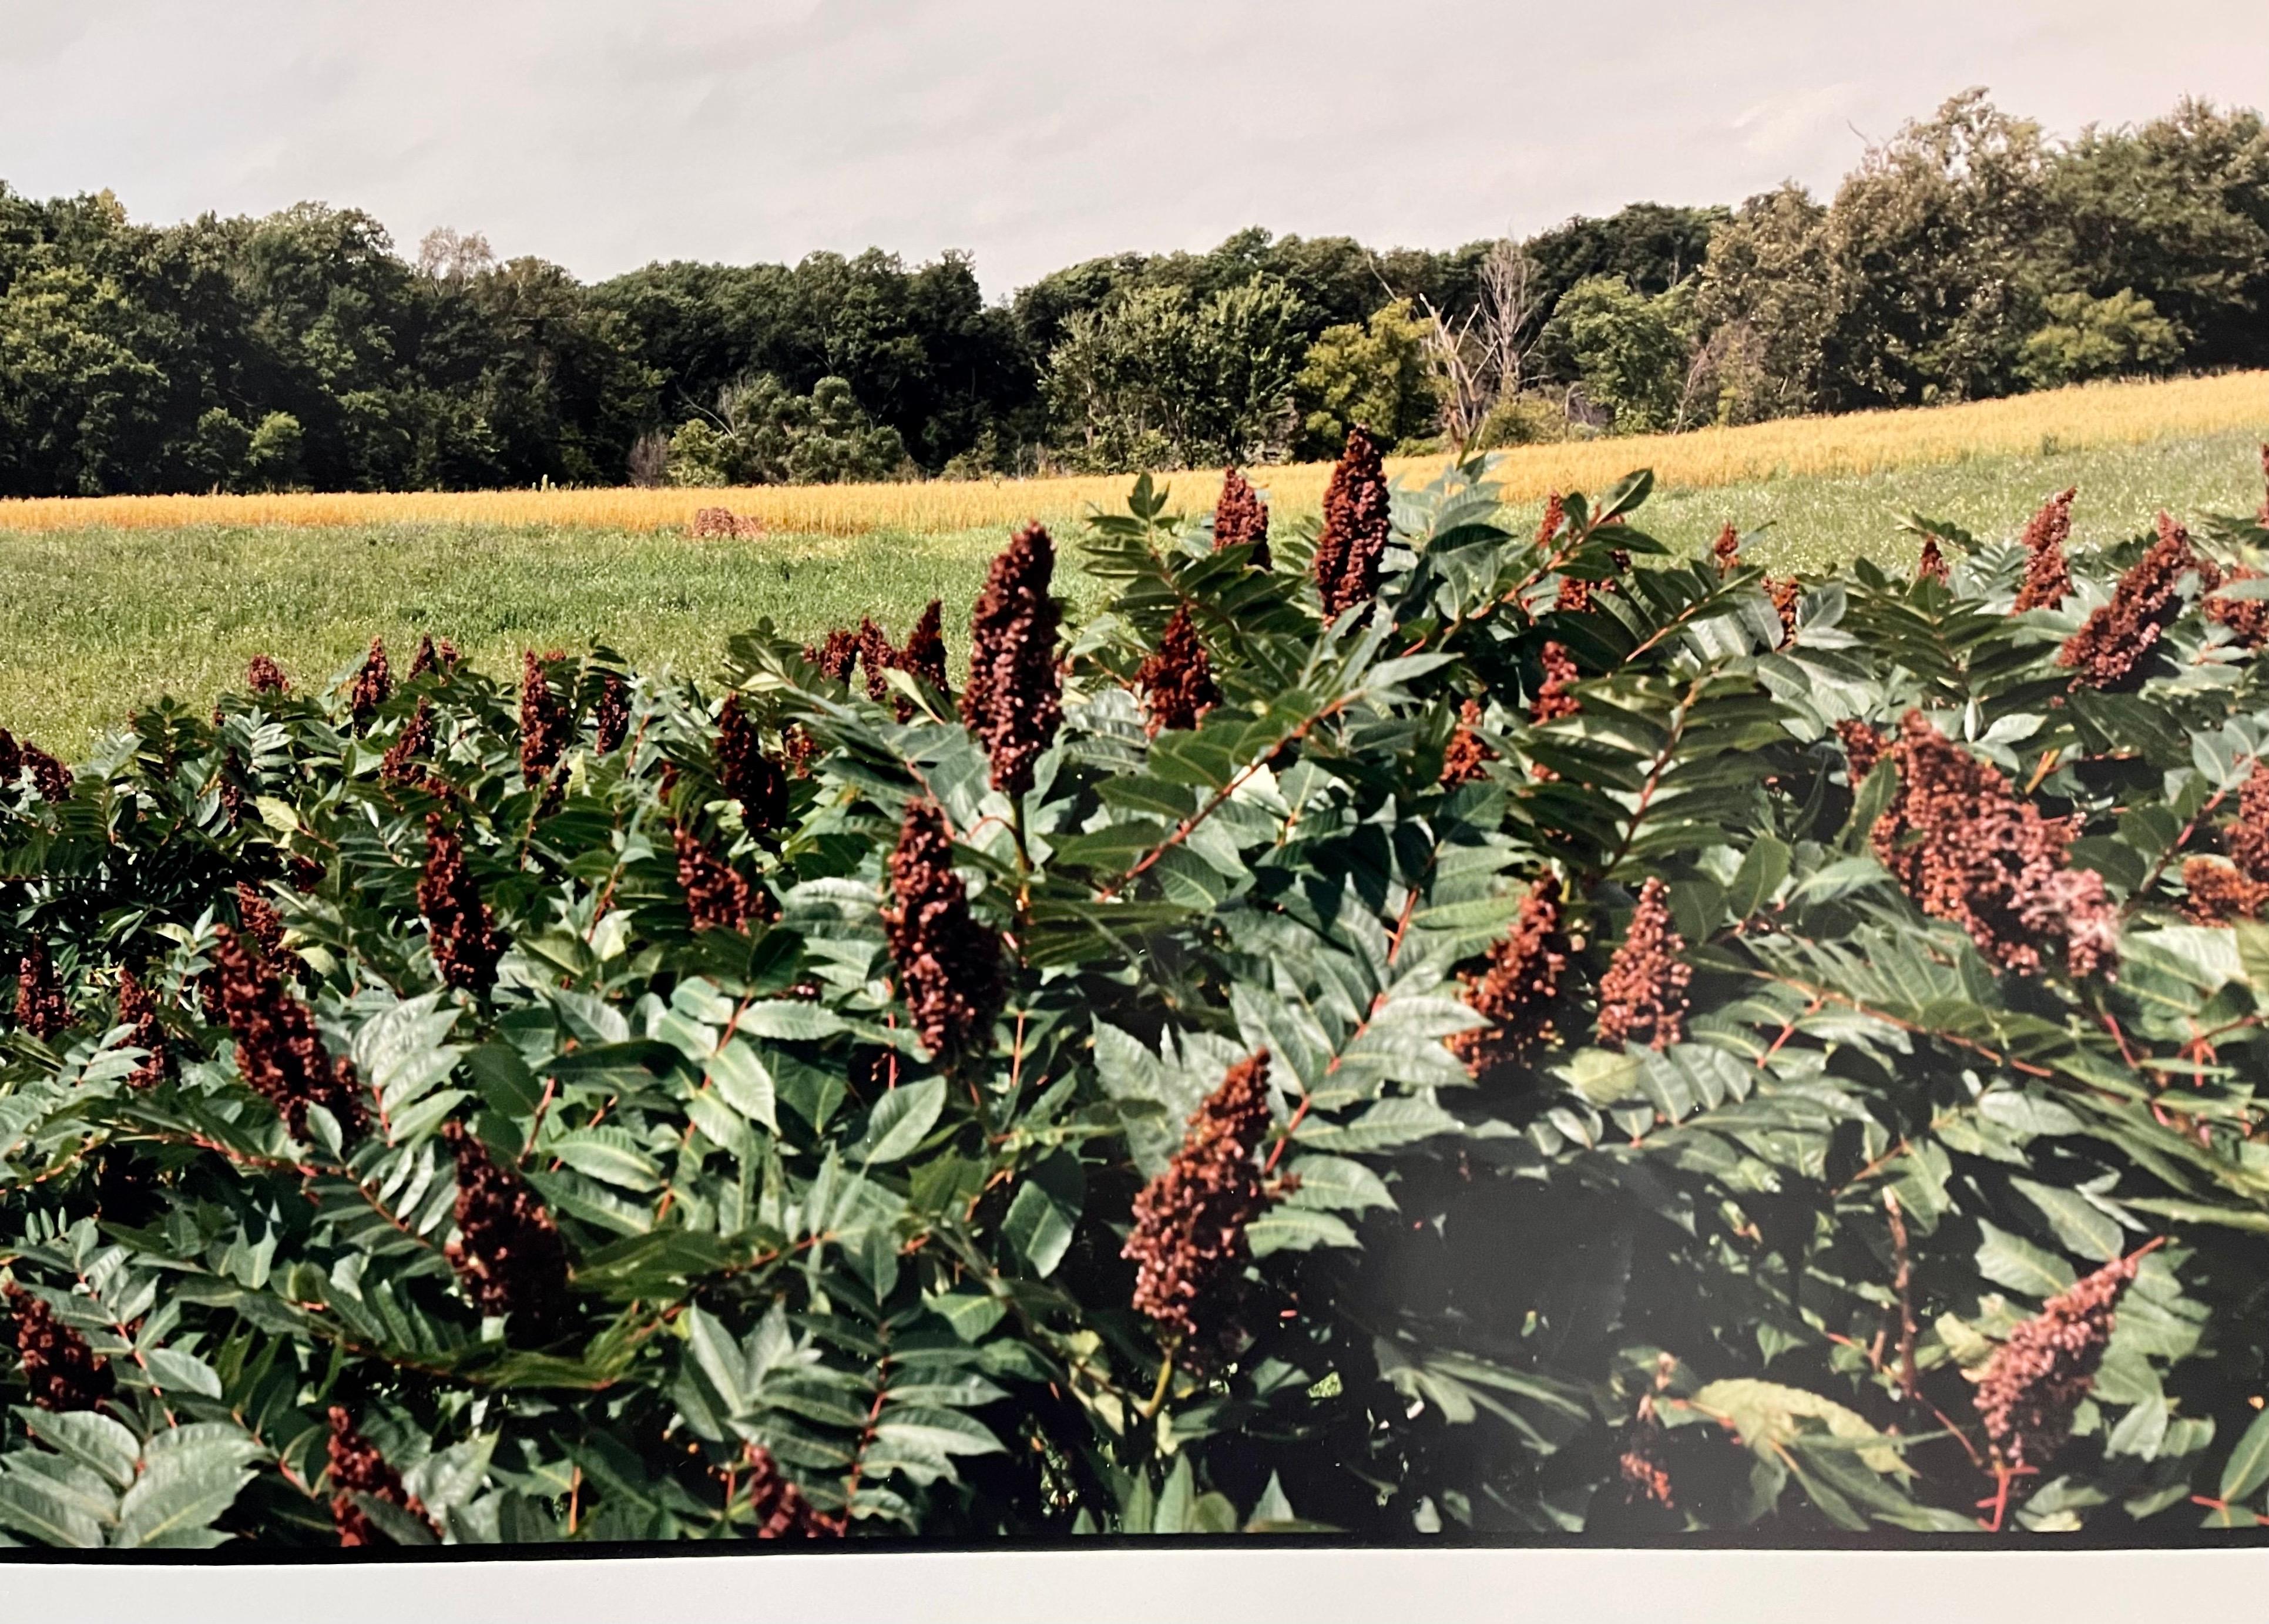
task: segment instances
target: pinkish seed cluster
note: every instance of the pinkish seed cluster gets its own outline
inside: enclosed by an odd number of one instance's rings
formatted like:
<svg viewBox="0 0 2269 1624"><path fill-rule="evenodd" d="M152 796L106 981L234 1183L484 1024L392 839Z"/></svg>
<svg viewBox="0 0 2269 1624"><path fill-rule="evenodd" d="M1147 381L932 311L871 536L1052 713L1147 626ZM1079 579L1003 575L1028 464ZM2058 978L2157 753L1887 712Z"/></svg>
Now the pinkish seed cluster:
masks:
<svg viewBox="0 0 2269 1624"><path fill-rule="evenodd" d="M1976 1388L1975 1403L1996 1458L2014 1469L2044 1470L2066 1441L2077 1407L2090 1391L2115 1325L2117 1304L2137 1273L2140 1252L2104 1266L2045 1303L2040 1314L2019 1325L1985 1364Z"/></svg>
<svg viewBox="0 0 2269 1624"><path fill-rule="evenodd" d="M1556 1040L1553 1015L1573 947L1563 926L1560 883L1548 873L1537 880L1524 898L1512 929L1489 949L1484 971L1462 976L1466 1003L1492 1024L1457 1034L1448 1043L1475 1078L1531 1058L1538 1049Z"/></svg>
<svg viewBox="0 0 2269 1624"><path fill-rule="evenodd" d="M1687 945L1672 924L1665 882L1651 877L1643 885L1631 923L1600 983L1600 1008L1595 1029L1600 1047L1619 1052L1638 1043L1660 1052L1681 1040L1692 971L1680 957Z"/></svg>
<svg viewBox="0 0 2269 1624"><path fill-rule="evenodd" d="M2059 607L2073 587L2064 546L2071 532L2071 508L2077 493L2075 486L2051 498L2029 522L2021 538L2028 557L2025 575L2014 607L2018 613L2036 609Z"/></svg>
<svg viewBox="0 0 2269 1624"><path fill-rule="evenodd" d="M1925 913L1960 924L1986 959L1998 968L2033 976L2053 956L2076 978L2111 968L2117 961L2117 913L2096 873L2067 867L2065 853L2073 836L2069 823L2043 819L2033 804L2016 796L2000 771L1947 738L1919 712L1910 712L1888 754L1900 774L1898 794L1871 831L1875 853Z"/></svg>

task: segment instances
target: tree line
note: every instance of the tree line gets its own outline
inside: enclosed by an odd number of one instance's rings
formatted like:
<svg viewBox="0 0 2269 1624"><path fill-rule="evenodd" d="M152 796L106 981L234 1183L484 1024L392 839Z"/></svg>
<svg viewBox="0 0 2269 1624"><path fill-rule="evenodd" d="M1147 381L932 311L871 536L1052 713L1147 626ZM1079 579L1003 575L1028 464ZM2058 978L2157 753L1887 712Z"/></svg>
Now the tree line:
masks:
<svg viewBox="0 0 2269 1624"><path fill-rule="evenodd" d="M1728 209L1639 204L1534 235L1424 251L1245 230L1206 253L1127 254L1083 262L989 302L965 254L913 265L893 253L813 254L794 266L661 263L591 284L537 257L499 260L479 235L437 230L409 257L368 213L307 203L271 216L137 225L110 193L40 202L0 186L0 494L16 496L307 487L344 490L888 478L1265 461L1333 453L1357 422L1389 447L1476 447L1991 396L2106 376L2269 365L2269 133L2258 112L2186 100L2159 120L2059 138L1970 91L1876 146L1824 201L1791 183Z"/></svg>

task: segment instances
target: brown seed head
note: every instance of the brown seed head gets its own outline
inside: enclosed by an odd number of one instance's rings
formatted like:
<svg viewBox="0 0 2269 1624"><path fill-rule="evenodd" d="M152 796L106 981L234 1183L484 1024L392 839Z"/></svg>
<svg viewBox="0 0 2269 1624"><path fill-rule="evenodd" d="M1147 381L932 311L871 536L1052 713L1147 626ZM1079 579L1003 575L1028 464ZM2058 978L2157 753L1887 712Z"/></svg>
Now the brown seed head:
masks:
<svg viewBox="0 0 2269 1624"><path fill-rule="evenodd" d="M2014 607L2016 611L2059 607L2073 587L2064 548L2071 531L2071 507L2076 495L2076 486L2051 498L2029 522L2021 538L2029 555L2026 573Z"/></svg>
<svg viewBox="0 0 2269 1624"><path fill-rule="evenodd" d="M1657 1426L1635 1429L1629 1444L1618 1458L1618 1474L1626 1503L1647 1502L1667 1509L1674 1509L1672 1480L1661 1458L1660 1428Z"/></svg>
<svg viewBox="0 0 2269 1624"><path fill-rule="evenodd" d="M461 838L440 812L432 812L426 818L428 847L417 892L418 905L426 926L430 949L445 984L482 994L492 988L503 946L494 933L492 912L484 902L465 859Z"/></svg>
<svg viewBox="0 0 2269 1624"><path fill-rule="evenodd" d="M1178 609L1163 631L1157 649L1139 667L1136 680L1143 690L1148 713L1148 732L1154 736L1164 729L1192 729L1221 697L1212 677L1209 659L1186 605Z"/></svg>
<svg viewBox="0 0 2269 1624"><path fill-rule="evenodd" d="M1238 546L1253 547L1252 567L1266 571L1271 567L1268 510L1260 495L1237 469L1227 468L1214 517L1213 535L1216 550Z"/></svg>
<svg viewBox="0 0 2269 1624"><path fill-rule="evenodd" d="M787 777L782 764L764 751L758 726L745 714L739 692L728 695L720 711L718 734L713 747L713 764L723 794L741 803L743 823L751 834L760 837L785 826L788 815Z"/></svg>
<svg viewBox="0 0 2269 1624"><path fill-rule="evenodd" d="M279 665L269 655L262 653L252 656L247 669L246 684L250 691L258 694L282 695L289 691L289 682Z"/></svg>
<svg viewBox="0 0 2269 1624"><path fill-rule="evenodd" d="M60 804L70 800L74 779L70 771L55 757L28 742L20 744L23 765L30 771L35 791L42 800L52 804Z"/></svg>
<svg viewBox="0 0 2269 1624"><path fill-rule="evenodd" d="M1851 785L1855 787L1867 777L1887 748L1888 741L1871 725L1857 719L1847 719L1835 723L1835 730L1846 752L1849 767L1848 775Z"/></svg>
<svg viewBox="0 0 2269 1624"><path fill-rule="evenodd" d="M780 1472L773 1456L760 1445L750 1444L745 1451L749 1470L746 1481L755 1538L761 1540L844 1537L848 1527L845 1517L821 1513L813 1506L798 1486Z"/></svg>
<svg viewBox="0 0 2269 1624"><path fill-rule="evenodd" d="M1617 594L1620 583L1613 578L1595 582L1563 575L1556 591L1553 608L1556 610L1579 613L1592 610L1599 595ZM1551 555L1559 540L1573 540L1572 531L1563 536L1566 518L1563 498L1556 491L1549 496L1535 536L1535 546ZM1627 573L1630 567L1631 557L1627 550L1611 550L1610 559L1617 572ZM1622 523L1620 517L1608 522L1611 525Z"/></svg>
<svg viewBox="0 0 2269 1624"><path fill-rule="evenodd" d="M1391 537L1391 499L1378 447L1366 430L1359 426L1349 431L1343 453L1334 469L1324 498L1324 520L1312 567L1327 617L1332 617L1376 596L1386 549Z"/></svg>
<svg viewBox="0 0 2269 1624"><path fill-rule="evenodd" d="M1445 788L1453 788L1488 778L1488 764L1499 757L1482 738L1480 732L1484 720L1484 711L1479 701L1468 698L1460 706L1460 723L1445 748L1443 768L1438 782Z"/></svg>
<svg viewBox="0 0 2269 1624"><path fill-rule="evenodd" d="M567 1294L568 1266L565 1243L551 1214L517 1172L493 1161L486 1147L460 1122L451 1118L440 1130L456 1161L458 1192L453 1212L459 1233L444 1249L469 1300L485 1315L509 1317L537 1343L554 1340L571 1323L572 1310Z"/></svg>
<svg viewBox="0 0 2269 1624"><path fill-rule="evenodd" d="M1548 494L1534 538L1534 544L1541 550L1550 550L1564 525L1566 517L1563 494L1556 490Z"/></svg>
<svg viewBox="0 0 2269 1624"><path fill-rule="evenodd" d="M2128 693L2140 688L2151 670L2153 653L2163 631L2181 611L2176 587L2183 575L2196 571L2206 591L2220 584L2219 570L2192 550L2187 531L2163 512L2158 520L2158 539L2140 561L2121 578L2110 602L2097 608L2058 653L2058 664L2074 670L2074 685Z"/></svg>
<svg viewBox="0 0 2269 1624"><path fill-rule="evenodd" d="M861 653L858 634L845 628L836 628L828 631L822 644L805 646L805 659L818 667L825 676L833 681L846 683Z"/></svg>
<svg viewBox="0 0 2269 1624"><path fill-rule="evenodd" d="M628 683L620 674L610 671L601 674L600 691L593 710L595 751L601 756L610 755L623 745L628 735L630 717Z"/></svg>
<svg viewBox="0 0 2269 1624"><path fill-rule="evenodd" d="M935 598L928 602L897 657L899 667L940 693L950 694L947 668L947 650L942 633L942 601ZM909 720L913 709L911 702L899 698L898 704L901 720Z"/></svg>
<svg viewBox="0 0 2269 1624"><path fill-rule="evenodd" d="M1796 639L1802 593L1801 581L1796 577L1776 578L1768 576L1763 579L1762 584L1771 602L1781 624L1783 633L1781 646L1787 646Z"/></svg>
<svg viewBox="0 0 2269 1624"><path fill-rule="evenodd" d="M1735 525L1727 522L1712 545L1711 553L1722 574L1731 574L1744 567L1740 550L1740 534Z"/></svg>
<svg viewBox="0 0 2269 1624"><path fill-rule="evenodd" d="M2225 849L2249 878L2269 882L2269 764L2257 761L2240 793L2238 816L2221 830Z"/></svg>
<svg viewBox="0 0 2269 1624"><path fill-rule="evenodd" d="M783 751L786 763L793 775L797 778L809 778L811 765L819 754L818 740L801 724L792 724L783 731Z"/></svg>
<svg viewBox="0 0 2269 1624"><path fill-rule="evenodd" d="M14 1013L17 1027L44 1042L70 1024L70 1011L63 989L56 981L51 960L43 943L35 939L23 952L20 958Z"/></svg>
<svg viewBox="0 0 2269 1624"><path fill-rule="evenodd" d="M2269 640L2269 599L2229 597L2217 594L2206 598L2203 607L2206 618L2229 628L2237 642L2246 647L2258 649ZM2241 565L2230 569L2223 585L2229 586L2241 581L2261 579L2260 572Z"/></svg>
<svg viewBox="0 0 2269 1624"><path fill-rule="evenodd" d="M322 1047L311 1014L287 988L271 962L250 950L232 928L221 925L202 991L210 1017L232 1030L239 1069L248 1084L270 1102L284 1118L295 1138L306 1140L307 1111L317 1104L328 1110L350 1141L366 1132L367 1118L353 1069L344 1058L334 1059Z"/></svg>
<svg viewBox="0 0 2269 1624"><path fill-rule="evenodd" d="M941 809L932 801L910 802L889 867L891 899L883 916L903 995L924 1044L933 1053L950 1060L989 1048L992 1028L1002 1000L1000 939L972 918L965 889L952 867L952 849Z"/></svg>
<svg viewBox="0 0 2269 1624"><path fill-rule="evenodd" d="M2044 1470L2067 1439L2074 1413L2090 1391L2115 1325L2117 1303L2137 1273L2140 1253L2108 1264L2048 1301L2038 1316L2020 1325L1985 1364L1977 1384L1974 1401L1995 1456L2011 1468Z"/></svg>
<svg viewBox="0 0 2269 1624"><path fill-rule="evenodd" d="M235 889L235 903L241 929L251 938L263 955L273 956L282 951L285 926L279 912L257 887L248 882L239 882Z"/></svg>
<svg viewBox="0 0 2269 1624"><path fill-rule="evenodd" d="M358 731L391 696L393 686L388 654L381 638L373 637L366 660L349 689L349 708L354 723Z"/></svg>
<svg viewBox="0 0 2269 1624"><path fill-rule="evenodd" d="M392 783L411 783L422 779L426 774L418 759L426 756L432 748L435 731L431 700L421 695L410 718L402 727L382 758L381 769L381 779Z"/></svg>
<svg viewBox="0 0 2269 1624"><path fill-rule="evenodd" d="M521 756L523 781L532 788L546 778L564 753L572 732L571 720L551 688L541 661L532 650L523 654L523 673L520 696Z"/></svg>
<svg viewBox="0 0 2269 1624"><path fill-rule="evenodd" d="M1556 641L1546 641L1540 657L1544 676L1531 709L1531 720L1539 726L1580 712L1581 705L1571 690L1581 675L1568 648Z"/></svg>
<svg viewBox="0 0 2269 1624"><path fill-rule="evenodd" d="M1681 1040L1692 969L1678 958L1687 946L1672 924L1664 881L1650 877L1643 885L1630 926L1600 983L1600 1005L1595 1030L1602 1048L1619 1051L1640 1042L1659 1052Z"/></svg>
<svg viewBox="0 0 2269 1624"><path fill-rule="evenodd" d="M127 1078L129 1086L138 1089L147 1089L174 1074L174 1059L165 1030L158 1015L156 997L129 966L120 969L116 1023L131 1028L128 1045L145 1051L144 1058Z"/></svg>
<svg viewBox="0 0 2269 1624"><path fill-rule="evenodd" d="M432 1520L422 1503L407 1491L401 1476L374 1444L354 1429L349 1412L340 1406L330 1406L327 1414L330 1430L327 1443L329 1470L334 1491L330 1507L342 1547L372 1546L380 1544L377 1529L353 1498L357 1494L389 1504L429 1524Z"/></svg>
<svg viewBox="0 0 2269 1624"><path fill-rule="evenodd" d="M1563 925L1560 883L1549 872L1532 884L1511 930L1489 949L1485 969L1479 974L1462 974L1467 1005L1492 1022L1491 1026L1454 1034L1449 1045L1476 1079L1505 1066L1524 1061L1538 1049L1558 1040L1552 1016L1572 948Z"/></svg>
<svg viewBox="0 0 2269 1624"><path fill-rule="evenodd" d="M1055 655L1061 610L1049 594L1055 553L1046 529L1035 523L1017 533L1007 549L995 558L971 621L971 674L961 700L962 716L989 752L993 786L1015 797L1030 792L1035 761L1052 744L1061 720L1061 677Z"/></svg>
<svg viewBox="0 0 2269 1624"><path fill-rule="evenodd" d="M891 695L886 674L897 662L897 653L883 629L870 617L862 617L857 636L859 662L864 673L867 693L870 700L880 703Z"/></svg>
<svg viewBox="0 0 2269 1624"><path fill-rule="evenodd" d="M1917 579L1935 580L1942 586L1950 583L1950 570L1935 535L1927 535L1924 538L1918 563Z"/></svg>
<svg viewBox="0 0 2269 1624"><path fill-rule="evenodd" d="M0 1287L8 1308L9 1330L35 1406L51 1413L98 1410L115 1391L115 1377L106 1359L95 1354L80 1332L56 1317L47 1301L12 1281Z"/></svg>
<svg viewBox="0 0 2269 1624"><path fill-rule="evenodd" d="M1270 1057L1264 1048L1236 1064L1191 1117L1184 1141L1166 1169L1149 1182L1134 1201L1134 1228L1121 1254L1138 1266L1132 1304L1170 1335L1186 1344L1228 1329L1242 1269L1251 1252L1246 1230L1270 1200L1256 1155L1272 1122L1267 1084Z"/></svg>
<svg viewBox="0 0 2269 1624"><path fill-rule="evenodd" d="M2265 903L2269 903L2269 884L2254 880L2231 863L2205 854L2186 858L2180 875L2186 893L2185 910L2198 924L2218 926L2258 917Z"/></svg>
<svg viewBox="0 0 2269 1624"><path fill-rule="evenodd" d="M241 827L248 811L242 757L233 746L224 750L222 761L214 783L221 809L231 829Z"/></svg>
<svg viewBox="0 0 2269 1624"><path fill-rule="evenodd" d="M743 931L759 911L758 892L741 873L714 853L685 823L675 823L672 830L679 882L696 931L721 928L731 931ZM769 903L769 892L762 894Z"/></svg>

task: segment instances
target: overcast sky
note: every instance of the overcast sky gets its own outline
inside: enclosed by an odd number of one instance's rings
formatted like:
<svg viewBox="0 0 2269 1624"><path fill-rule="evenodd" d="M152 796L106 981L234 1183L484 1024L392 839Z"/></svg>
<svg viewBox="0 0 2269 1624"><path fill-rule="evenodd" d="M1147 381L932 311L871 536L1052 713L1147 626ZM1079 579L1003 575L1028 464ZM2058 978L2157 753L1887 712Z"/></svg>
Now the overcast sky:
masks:
<svg viewBox="0 0 2269 1624"><path fill-rule="evenodd" d="M1790 177L1824 189L1876 138L1970 84L2060 131L2153 116L2186 92L2258 107L2269 100L2269 4L2256 0L1390 0L1283 4L1227 0L0 0L0 181L37 196L112 188L138 220L174 221L205 210L263 212L307 198L373 210L408 251L435 225L484 233L500 255L541 255L593 279L658 259L782 260L880 243L917 259L963 247L994 295L1075 260L1127 248L1205 247L1246 224L1306 234L1349 233L1378 245L1445 246L1639 201L1732 202Z"/></svg>

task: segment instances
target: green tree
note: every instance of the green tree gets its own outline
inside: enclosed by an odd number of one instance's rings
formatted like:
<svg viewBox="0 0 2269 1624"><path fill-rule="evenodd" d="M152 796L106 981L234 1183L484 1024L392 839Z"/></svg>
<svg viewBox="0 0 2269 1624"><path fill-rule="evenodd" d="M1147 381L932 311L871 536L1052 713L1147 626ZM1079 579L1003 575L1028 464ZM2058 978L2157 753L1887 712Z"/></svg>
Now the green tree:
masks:
<svg viewBox="0 0 2269 1624"><path fill-rule="evenodd" d="M2018 366L2022 376L2034 385L2044 388L2156 370L2175 360L2183 349L2172 323L2158 314L2151 300L2125 289L2099 299L2080 291L2048 295L2042 303L2045 321L2027 336Z"/></svg>
<svg viewBox="0 0 2269 1624"><path fill-rule="evenodd" d="M1283 451L1290 436L1292 402L1302 349L1299 301L1282 282L1263 277L1223 289L1201 301L1186 286L1144 286L1098 310L1073 314L1049 359L1046 389L1058 429L1082 464L1097 469L1191 466L1207 462L1264 461Z"/></svg>
<svg viewBox="0 0 2269 1624"><path fill-rule="evenodd" d="M813 484L881 480L901 476L911 467L903 439L895 429L874 422L841 377L823 377L809 395L797 395L777 377L769 374L733 386L722 395L713 417L689 420L671 437L669 473L675 483L691 485Z"/></svg>
<svg viewBox="0 0 2269 1624"><path fill-rule="evenodd" d="M1429 326L1405 298L1378 307L1362 324L1344 324L1327 329L1310 350L1296 383L1296 397L1301 409L1302 452L1312 456L1336 456L1352 426L1364 426L1386 449L1432 431L1440 402L1437 383L1428 365L1426 343Z"/></svg>
<svg viewBox="0 0 2269 1624"><path fill-rule="evenodd" d="M1536 269L1535 296L1548 307L1582 280L1600 275L1619 277L1650 297L1665 292L1697 271L1704 262L1715 231L1732 217L1725 208L1687 208L1641 202L1603 218L1578 217L1528 240L1522 248Z"/></svg>
<svg viewBox="0 0 2269 1624"><path fill-rule="evenodd" d="M162 373L130 347L132 313L121 284L47 252L36 256L0 293L0 491L18 494L91 495L131 486L155 451L156 420L148 402L163 384Z"/></svg>
<svg viewBox="0 0 2269 1624"><path fill-rule="evenodd" d="M1976 89L1949 100L1932 119L1911 123L1867 156L1824 210L1792 188L1754 201L1713 240L1700 308L1709 327L1740 323L1761 369L1753 405L1765 411L1837 410L1993 395L2017 387L2022 341L2035 326L2039 298L2056 280L2041 250L2051 213L2048 181L2053 157L2037 125L2001 114Z"/></svg>
<svg viewBox="0 0 2269 1624"><path fill-rule="evenodd" d="M968 255L950 252L927 264L910 266L896 255L872 249L855 256L816 253L795 265L734 266L676 262L651 266L600 284L588 294L594 305L620 319L629 350L652 371L656 402L677 415L697 402L706 407L740 379L772 373L795 393L809 393L824 376L842 376L876 421L897 429L921 464L933 469L973 445L988 426L1010 444L1044 432L1034 354L1009 308L985 300Z"/></svg>
<svg viewBox="0 0 2269 1624"><path fill-rule="evenodd" d="M1298 301L1300 336L1311 344L1330 326L1361 325L1379 303L1382 286L1390 299L1422 299L1455 316L1469 306L1475 294L1478 268L1489 245L1477 241L1452 250L1373 249L1347 236L1274 236L1257 226L1237 232L1209 251L1153 255L1125 254L1091 260L1048 275L1016 292L1012 302L1015 321L1035 355L1051 354L1075 315L1099 311L1148 287L1185 288L1197 303L1259 279L1274 279L1289 288Z"/></svg>
<svg viewBox="0 0 2269 1624"><path fill-rule="evenodd" d="M1611 412L1616 432L1648 432L1679 426L1682 389L1693 350L1688 336L1690 284L1653 299L1642 294L1620 277L1594 277L1580 281L1561 299L1546 329L1547 347L1565 358L1591 402Z"/></svg>
<svg viewBox="0 0 2269 1624"><path fill-rule="evenodd" d="M289 413L278 411L267 414L251 432L243 455L246 476L254 488L270 491L291 489L301 482L306 435L298 419Z"/></svg>
<svg viewBox="0 0 2269 1624"><path fill-rule="evenodd" d="M1827 209L1792 183L1750 199L1713 235L1697 291L1697 316L1704 329L1738 345L1750 364L1722 402L1725 415L1733 422L1790 416L1816 410L1830 389L1829 340L1836 325L1835 297L1830 284Z"/></svg>
<svg viewBox="0 0 2269 1624"><path fill-rule="evenodd" d="M195 475L210 482L212 490L231 490L236 488L245 471L254 432L225 408L214 407L201 414L183 457Z"/></svg>
<svg viewBox="0 0 2269 1624"><path fill-rule="evenodd" d="M2259 114L2185 99L2170 114L2133 129L2087 130L2055 163L2049 176L2050 231L2044 247L2061 268L2061 284L2103 298L2132 290L2167 321L2192 365L2258 365L2269 359L2269 131Z"/></svg>

